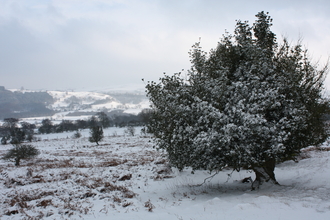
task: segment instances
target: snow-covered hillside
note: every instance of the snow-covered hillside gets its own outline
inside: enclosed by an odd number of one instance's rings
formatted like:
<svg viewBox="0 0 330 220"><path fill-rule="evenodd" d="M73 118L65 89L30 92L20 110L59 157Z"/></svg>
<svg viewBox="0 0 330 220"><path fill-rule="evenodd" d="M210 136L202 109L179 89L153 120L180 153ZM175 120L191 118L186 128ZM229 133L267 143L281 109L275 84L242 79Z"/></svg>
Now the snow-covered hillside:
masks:
<svg viewBox="0 0 330 220"><path fill-rule="evenodd" d="M65 119L72 120L79 118L81 115L80 119L88 118L98 112L102 111L108 113L112 111L136 115L146 108L149 108L150 104L143 89L129 88L122 88L103 88L95 89L91 91L39 91L19 89L8 89L6 93L2 94L3 96L16 95L20 97L24 94L28 94L24 100L24 102L19 100L17 104L17 98L13 102L15 103L4 103L8 106L12 106L5 115L1 116L4 118L9 117L24 118L29 121L30 120L34 121L41 120L46 117L50 117L54 120L61 120ZM39 99L41 95L47 95L47 102ZM35 110L31 107L38 105L39 109ZM43 107L44 111L39 110Z"/></svg>
<svg viewBox="0 0 330 220"><path fill-rule="evenodd" d="M242 179L250 176L254 178L254 174L247 171L235 172L228 170L220 173L214 177L203 182L210 174L204 171L199 171L192 174L188 168L181 172L168 166L163 152L154 149L148 137L134 136L126 136L124 128L110 128L105 130L105 140L101 142L99 146L88 142L88 130L82 131L82 138L76 139L71 138L72 133L66 133L38 135L41 141L31 143L42 152L37 158L31 161L22 161L21 167L15 167L13 162L0 161L0 219L105 219L128 219L158 220L179 219L185 220L214 219L235 220L242 219L265 220L290 220L294 219L305 220L330 220L330 157L329 144L325 143L322 147L325 151L319 151L312 148L306 150L298 163L290 161L278 165L275 171L277 178L281 186L264 185L258 191L250 191L250 183L241 183ZM0 149L1 157L11 146L7 145Z"/></svg>
<svg viewBox="0 0 330 220"><path fill-rule="evenodd" d="M93 112L104 111L108 111L120 109L128 112L138 114L143 108L147 108L149 105L148 99L146 97L142 100L138 100L138 103L123 102L117 99L110 95L99 92L86 92L52 91L47 92L54 98L55 102L48 107L56 111L65 112L72 112L77 111L84 112L88 112L95 111ZM127 95L131 95L129 92Z"/></svg>

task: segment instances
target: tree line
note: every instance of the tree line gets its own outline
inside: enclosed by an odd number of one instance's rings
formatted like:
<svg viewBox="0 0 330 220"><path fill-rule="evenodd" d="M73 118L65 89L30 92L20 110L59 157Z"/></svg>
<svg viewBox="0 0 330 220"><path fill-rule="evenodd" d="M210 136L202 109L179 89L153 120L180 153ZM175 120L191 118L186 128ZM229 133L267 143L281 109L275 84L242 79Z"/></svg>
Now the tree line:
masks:
<svg viewBox="0 0 330 220"><path fill-rule="evenodd" d="M58 133L74 131L78 131L84 129L90 129L94 127L100 127L104 128L113 127L125 127L144 126L148 121L150 117L150 109L144 109L137 115L115 115L109 116L104 112L99 112L94 115L86 120L81 119L73 120L62 120L60 123L56 124L50 119L46 118L42 120L40 125L33 124L26 122L19 122L19 119L15 118L6 118L2 121L4 122L2 126L0 126L0 132L1 144L8 144L6 143L15 144L25 141L31 142L34 138L34 135L36 132L41 134Z"/></svg>
<svg viewBox="0 0 330 220"><path fill-rule="evenodd" d="M131 115L129 117L121 115L120 117L109 117L105 112L100 112L86 120L78 120L74 121L68 120L62 120L62 122L54 125L50 119L42 119L41 126L37 127L36 124L32 124L23 121L19 123L19 119L15 118L5 118L2 126L0 126L0 132L1 144L5 144L9 143L13 145L2 158L2 159L16 162L14 166L19 166L22 159L30 159L35 157L40 154L40 151L30 144L24 144L25 141L31 142L35 139L34 135L37 129L39 133L49 133L71 131L76 131L73 137L78 139L81 135L79 131L81 129L90 129L90 136L88 140L99 145L99 143L103 138L103 128L114 126L114 125L127 126L126 132L130 135L134 136L135 130L134 126L141 125L145 125L148 121L150 117L150 110L146 109L135 116Z"/></svg>
<svg viewBox="0 0 330 220"><path fill-rule="evenodd" d="M88 129L99 126L103 128L114 127L143 126L147 124L150 117L150 109L144 109L137 115L128 114L126 115L119 115L109 116L104 112L99 112L94 115L86 120L80 119L74 121L70 120L63 120L58 124L54 124L50 119L46 119L42 120L41 125L38 129L38 133L58 133L71 131L75 131L83 129Z"/></svg>

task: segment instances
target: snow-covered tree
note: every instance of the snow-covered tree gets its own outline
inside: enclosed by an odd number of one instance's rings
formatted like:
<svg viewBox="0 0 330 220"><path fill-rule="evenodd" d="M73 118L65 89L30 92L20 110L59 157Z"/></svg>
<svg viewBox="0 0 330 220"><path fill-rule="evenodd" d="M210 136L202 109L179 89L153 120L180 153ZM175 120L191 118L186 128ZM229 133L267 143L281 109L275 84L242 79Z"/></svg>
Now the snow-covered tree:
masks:
<svg viewBox="0 0 330 220"><path fill-rule="evenodd" d="M90 128L90 134L89 141L91 142L95 142L98 146L99 144L99 142L104 138L103 131L102 127L100 126L95 126Z"/></svg>
<svg viewBox="0 0 330 220"><path fill-rule="evenodd" d="M185 78L179 73L169 76L165 74L158 82L148 82L146 87L148 96L152 104L153 112L149 125L149 130L154 133L155 141L158 147L166 150L171 164L180 169L191 166L194 170L201 169L212 171L218 171L229 167L235 170L250 169L255 172L256 178L252 185L252 190L267 180L277 184L274 172L276 164L296 157L302 148L324 142L328 135L323 120L324 114L328 112L328 100L322 97L323 83L327 70L327 65L321 69L311 63L307 55L307 51L302 49L300 42L292 47L285 38L281 44L276 43L276 36L270 29L273 21L267 13L261 12L256 15L257 19L251 27L248 22L237 21L234 34L226 33L216 47L208 54L201 49L200 43L196 43L190 52L192 67Z"/></svg>

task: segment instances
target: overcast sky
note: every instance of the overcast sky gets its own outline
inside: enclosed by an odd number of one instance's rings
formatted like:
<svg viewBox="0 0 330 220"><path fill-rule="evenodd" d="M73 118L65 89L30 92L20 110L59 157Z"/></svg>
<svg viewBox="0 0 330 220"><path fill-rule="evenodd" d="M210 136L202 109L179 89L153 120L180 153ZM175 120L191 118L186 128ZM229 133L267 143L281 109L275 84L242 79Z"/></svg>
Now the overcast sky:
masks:
<svg viewBox="0 0 330 220"><path fill-rule="evenodd" d="M242 0L238 1L218 0L0 0L0 85L12 89L24 87L26 89L72 89L77 90L134 85L143 88L144 84L140 79L151 80L158 80L164 71L169 74L189 69L190 65L188 52L193 44L201 38L202 46L206 52L215 47L225 30L232 32L237 19L247 20L252 24L255 20L255 14L260 11L268 11L273 19L273 30L279 38L284 35L294 42L301 38L314 60L324 64L330 54L330 0L278 0L274 1L258 0ZM326 87L330 90L330 80L326 80Z"/></svg>

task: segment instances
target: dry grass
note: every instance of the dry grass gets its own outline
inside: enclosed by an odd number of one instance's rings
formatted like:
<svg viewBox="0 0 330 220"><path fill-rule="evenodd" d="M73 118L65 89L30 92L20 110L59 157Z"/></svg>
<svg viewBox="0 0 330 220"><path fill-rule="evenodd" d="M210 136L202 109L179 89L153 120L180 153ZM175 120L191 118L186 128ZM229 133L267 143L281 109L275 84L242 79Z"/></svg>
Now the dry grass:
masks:
<svg viewBox="0 0 330 220"><path fill-rule="evenodd" d="M40 219L51 216L59 215L66 219L71 218L72 215L85 215L94 212L93 208L93 203L97 200L107 201L107 207L112 208L116 208L115 204L125 208L134 205L133 199L138 195L131 188L134 178L139 178L138 175L134 176L130 169L137 169L137 166L143 166L146 170L150 170L150 176L144 178L159 180L166 178L170 178L169 172L166 168L167 161L162 158L160 153L145 146L141 149L141 144L146 143L137 139L137 142L111 144L105 143L95 146L84 145L67 147L70 144L65 144L59 139L57 145L55 141L43 141L37 142L41 147L42 155L35 159L30 161L23 161L19 167L15 167L12 163L4 163L0 164L0 183L3 187L3 192L6 196L0 199L3 211L0 216L8 216L21 219ZM154 208L150 201L142 204L150 213ZM121 148L130 149L120 153ZM154 166L154 170L149 168ZM67 139L63 141L69 142Z"/></svg>
<svg viewBox="0 0 330 220"><path fill-rule="evenodd" d="M312 146L314 147L310 147L303 149L302 148L300 155L297 157L297 161L305 159L311 158L311 153L314 152L326 151L330 151L330 148L329 147L319 146Z"/></svg>
<svg viewBox="0 0 330 220"><path fill-rule="evenodd" d="M151 212L152 212L155 207L151 202L149 199L146 203L145 201L144 207L147 208L148 211Z"/></svg>

